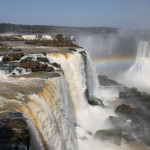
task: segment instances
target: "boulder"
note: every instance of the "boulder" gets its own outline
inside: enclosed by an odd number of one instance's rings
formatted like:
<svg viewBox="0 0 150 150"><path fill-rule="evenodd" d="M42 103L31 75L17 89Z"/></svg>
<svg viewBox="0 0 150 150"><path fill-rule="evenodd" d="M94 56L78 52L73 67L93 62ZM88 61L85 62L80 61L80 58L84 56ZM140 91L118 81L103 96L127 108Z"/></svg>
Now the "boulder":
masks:
<svg viewBox="0 0 150 150"><path fill-rule="evenodd" d="M26 148L26 150L29 150L30 141L30 137L28 129L26 122L22 119L8 119L6 120L1 120L0 123L0 149L12 150L12 149L14 150L18 150L21 145L23 147Z"/></svg>
<svg viewBox="0 0 150 150"><path fill-rule="evenodd" d="M98 139L111 142L112 143L119 145L121 144L122 136L122 129L120 128L112 128L114 129L102 130L98 130L95 134L95 138Z"/></svg>
<svg viewBox="0 0 150 150"><path fill-rule="evenodd" d="M136 111L136 109L131 107L130 105L123 104L118 106L117 107L115 110L116 113L120 115L123 115L127 117L133 117L131 116L135 115Z"/></svg>
<svg viewBox="0 0 150 150"><path fill-rule="evenodd" d="M40 71L40 65L38 61L29 61L31 60L27 61L29 60L23 60L25 61L21 61L19 65L19 67L27 69L28 68L30 68L33 72Z"/></svg>
<svg viewBox="0 0 150 150"><path fill-rule="evenodd" d="M19 67L27 69L28 68L30 68L33 72L44 71L49 72L54 71L54 68L52 67L50 67L46 64L41 63L38 61L26 60L24 60L20 62Z"/></svg>
<svg viewBox="0 0 150 150"><path fill-rule="evenodd" d="M37 59L38 61L47 62L48 64L49 60L45 57L37 57Z"/></svg>
<svg viewBox="0 0 150 150"><path fill-rule="evenodd" d="M22 53L14 53L4 56L2 61L12 61L21 60L19 59L25 55Z"/></svg>
<svg viewBox="0 0 150 150"><path fill-rule="evenodd" d="M94 106L97 105L104 107L104 105L101 99L95 98L96 97L92 97L88 99L88 102L89 104Z"/></svg>
<svg viewBox="0 0 150 150"><path fill-rule="evenodd" d="M51 72L54 71L54 68L52 67L48 67L44 70L47 72Z"/></svg>
<svg viewBox="0 0 150 150"><path fill-rule="evenodd" d="M47 64L41 64L40 62L39 67L43 70L45 70L47 68Z"/></svg>
<svg viewBox="0 0 150 150"><path fill-rule="evenodd" d="M54 63L50 63L55 67L61 69L61 68L60 64L59 64L55 62Z"/></svg>

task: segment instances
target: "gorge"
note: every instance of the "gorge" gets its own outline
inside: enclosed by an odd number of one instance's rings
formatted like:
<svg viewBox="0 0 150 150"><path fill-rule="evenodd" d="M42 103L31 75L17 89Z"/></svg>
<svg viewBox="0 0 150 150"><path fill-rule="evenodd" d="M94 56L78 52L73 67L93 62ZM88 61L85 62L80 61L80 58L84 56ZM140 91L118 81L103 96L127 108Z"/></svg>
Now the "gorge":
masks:
<svg viewBox="0 0 150 150"><path fill-rule="evenodd" d="M15 40L9 41L3 41L3 45L0 47L4 48L4 44L9 45L9 49L0 51L0 99L0 130L4 132L4 129L9 127L12 132L8 132L8 134L3 136L4 140L0 144L0 149L39 150L81 150L85 149L90 150L100 150L98 149L113 150L136 149L141 148L148 150L149 141L145 143L138 137L132 142L123 137L124 129L130 124L132 119L124 119L124 125L122 130L121 128L121 137L119 133L119 144L113 141L113 135L111 140L102 140L96 136L99 131L112 129L113 125L107 120L111 117L118 117L119 115L115 113L116 107L122 104L122 100L119 92L133 92L132 90L118 83L114 86L113 84L107 85L99 83L96 71L93 65L89 55L86 51L78 47L59 47L43 46L42 44L43 39L38 39L41 41L35 41L35 45L32 43L37 36L22 36L27 39L16 40L16 34L15 36ZM27 130L30 136L27 135L22 139L18 136L20 132L25 135L24 130ZM10 119L13 123L17 120L22 120L15 126L8 126ZM49 40L50 36L47 35L43 37ZM17 130L18 134L9 140L12 135L13 137ZM109 80L106 77L105 80Z"/></svg>

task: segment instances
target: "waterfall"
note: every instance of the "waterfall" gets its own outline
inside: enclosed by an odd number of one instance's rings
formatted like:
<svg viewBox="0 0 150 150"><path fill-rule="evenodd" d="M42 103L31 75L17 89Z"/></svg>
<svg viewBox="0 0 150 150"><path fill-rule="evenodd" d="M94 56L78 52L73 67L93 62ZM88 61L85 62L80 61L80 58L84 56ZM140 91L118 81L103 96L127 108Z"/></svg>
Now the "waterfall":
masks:
<svg viewBox="0 0 150 150"><path fill-rule="evenodd" d="M146 90L147 92L147 90L150 86L150 79L149 81L150 77L150 42L146 41L141 41L139 44L137 54L135 63L132 65L126 73L125 75L126 81L130 87L131 85L137 87L142 90Z"/></svg>
<svg viewBox="0 0 150 150"><path fill-rule="evenodd" d="M50 62L55 62L59 64L60 64L67 82L72 101L74 108L76 128L78 150L81 150L87 148L86 145L89 145L89 143L93 144L94 147L95 143L95 142L93 138L87 133L91 132L94 135L97 130L106 128L104 122L107 117L114 114L113 110L101 108L100 106L94 106L94 107L88 104L88 98L86 94L86 90L88 89L88 95L92 97L96 97L101 94L99 88L99 84L94 66L92 64L90 57L85 52L85 51L78 49L77 52L59 53L51 53L47 54L47 56ZM88 139L85 141L82 139L84 138ZM97 146L96 150L99 148Z"/></svg>
<svg viewBox="0 0 150 150"><path fill-rule="evenodd" d="M28 119L27 124L34 129L31 135L39 135L41 139L37 138L39 144L41 140L40 149L51 150L76 150L76 138L74 126L74 117L72 111L72 106L68 89L68 86L63 75L63 74L58 75L60 76L47 79L33 78L20 78L20 80L13 78L9 78L5 81L0 81L2 86L5 90L10 92L11 97L1 93L1 96L5 96L4 98L0 98L0 103L2 103L0 109L7 111L17 112L21 112L25 114L26 118ZM23 93L19 93L16 95L18 91L23 91ZM36 138L35 136L30 139ZM2 92L2 87L0 91Z"/></svg>
<svg viewBox="0 0 150 150"><path fill-rule="evenodd" d="M46 56L48 57L50 62L55 62L61 65L61 67L64 72L68 85L72 100L74 105L74 111L75 109L76 113L80 113L80 111L87 108L88 103L87 102L86 91L88 88L89 96L94 97L96 97L96 92L98 92L99 88L99 84L95 69L91 62L91 60L87 54L82 50L78 49L77 52L63 53L50 53Z"/></svg>
<svg viewBox="0 0 150 150"><path fill-rule="evenodd" d="M74 112L75 110L77 114L78 113L82 110L82 107L86 108L87 107L87 103L85 95L85 91L87 87L86 86L86 77L85 73L84 62L81 54L77 52L71 52L69 53L49 53L48 56L47 56L50 62L55 62L61 65L61 67L64 72L69 89L69 90L73 104L74 108Z"/></svg>
<svg viewBox="0 0 150 150"><path fill-rule="evenodd" d="M22 112L27 119L28 126L32 129L31 136L31 150L38 146L40 150L78 150L82 149L83 142L82 138L85 137L89 140L92 137L87 133L92 132L93 135L97 130L105 127L104 124L104 120L113 112L98 106L90 106L88 103L88 96L97 98L98 95L100 95L99 84L94 66L93 66L90 58L86 52L81 49L76 49L76 51L54 52L48 53L46 56L49 60L50 63L54 63L60 64L61 68L50 73L41 73L33 76L29 74L24 74L23 77L15 76L15 78L8 76L6 80L5 79L0 81L0 92L3 93L3 100L1 97L0 101L2 109L3 110L7 111L8 107L10 112ZM34 60L36 57L36 55L32 55ZM9 91L9 95L4 92ZM36 138L34 141L34 135ZM29 57L25 56L24 58Z"/></svg>
<svg viewBox="0 0 150 150"><path fill-rule="evenodd" d="M90 58L88 54L87 53L86 65L86 69L87 83L87 88L89 92L89 96L92 97L99 97L100 95L100 87L99 83L98 78L95 67L94 67Z"/></svg>

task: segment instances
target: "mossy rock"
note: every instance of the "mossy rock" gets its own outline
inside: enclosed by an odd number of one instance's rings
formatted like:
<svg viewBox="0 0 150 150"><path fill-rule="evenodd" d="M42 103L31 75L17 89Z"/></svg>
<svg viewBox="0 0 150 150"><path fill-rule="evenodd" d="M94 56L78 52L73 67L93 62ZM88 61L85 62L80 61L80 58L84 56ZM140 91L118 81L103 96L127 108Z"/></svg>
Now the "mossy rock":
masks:
<svg viewBox="0 0 150 150"><path fill-rule="evenodd" d="M95 98L90 98L89 100L88 98L88 103L91 105L95 106L98 105L102 107L104 107L104 105L101 99Z"/></svg>
<svg viewBox="0 0 150 150"><path fill-rule="evenodd" d="M115 113L119 114L117 115L122 115L127 117L131 117L136 113L136 109L133 108L129 105L124 104L117 106L117 108L115 109Z"/></svg>
<svg viewBox="0 0 150 150"><path fill-rule="evenodd" d="M122 136L122 128L115 128L111 129L105 130L100 130L95 133L95 138L98 139L111 142L115 144L120 145L121 144Z"/></svg>
<svg viewBox="0 0 150 150"><path fill-rule="evenodd" d="M10 61L21 60L19 59L25 55L22 53L13 53L11 54L10 54L6 56L4 56L3 61Z"/></svg>

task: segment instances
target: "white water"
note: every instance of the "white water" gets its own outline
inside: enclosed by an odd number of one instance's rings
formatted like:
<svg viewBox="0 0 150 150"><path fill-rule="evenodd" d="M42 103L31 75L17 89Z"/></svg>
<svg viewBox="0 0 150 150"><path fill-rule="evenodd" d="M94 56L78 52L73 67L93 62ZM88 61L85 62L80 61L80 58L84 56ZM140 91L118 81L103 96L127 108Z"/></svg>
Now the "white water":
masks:
<svg viewBox="0 0 150 150"><path fill-rule="evenodd" d="M90 58L88 54L87 55L86 64L85 69L86 67L86 72L87 82L86 80L87 84L87 88L89 91L89 96L92 97L100 97L101 93L100 92L100 85L98 79L98 78L95 67L94 67Z"/></svg>
<svg viewBox="0 0 150 150"><path fill-rule="evenodd" d="M129 86L134 86L140 89L141 90L145 91L150 92L149 87L150 89L150 42L146 41L141 41L139 44L139 45L138 49L135 63L132 65L126 73L125 75L125 79L124 83L128 85Z"/></svg>
<svg viewBox="0 0 150 150"><path fill-rule="evenodd" d="M99 88L99 86L97 76L94 68L88 55L86 61L86 67L84 61L81 54L77 52L74 52L67 55L67 56L61 53L59 55L57 54L51 53L46 57L48 57L50 61L56 62L60 64L64 72L68 85L71 96L72 102L73 102L76 119L77 126L76 129L78 145L78 150L82 150L87 147L85 146L92 142L94 146L95 142L94 138L88 134L89 131L94 135L97 130L107 128L109 127L105 125L105 119L111 115L115 115L112 109L104 109L99 106L90 106L87 102L87 98L85 94L85 91L88 87L89 93L89 95L93 97L98 97L96 96L101 95ZM103 92L103 96L110 94L106 91L104 89ZM86 140L88 141L81 140L84 138L88 139ZM96 149L93 150L98 150L98 145ZM106 97L105 100L109 100Z"/></svg>
<svg viewBox="0 0 150 150"><path fill-rule="evenodd" d="M0 70L0 76L8 75L9 74L9 70Z"/></svg>
<svg viewBox="0 0 150 150"><path fill-rule="evenodd" d="M48 104L44 97L40 97L37 95L31 95L30 98L35 100L38 104L37 106L35 105L36 106L31 105L31 109L34 109L34 114L39 123L41 131L47 144L48 144L48 149L61 150L74 150L76 141L75 140L74 126L73 121L72 122L73 117L71 113L71 107L69 103L70 101L66 86L64 81L60 78L56 79L50 79L51 88L53 88L51 91L50 89L45 93L46 95L44 96L50 96L49 99L52 100L53 105ZM56 85L54 87L51 85ZM64 87L61 86L63 85Z"/></svg>
<svg viewBox="0 0 150 150"><path fill-rule="evenodd" d="M88 104L86 94L86 89L88 89L90 97L95 97L99 98L99 96L106 102L116 100L118 96L118 92L114 89L106 89L102 87L99 90L99 86L96 73L94 68L88 55L85 61L80 53L83 50L78 50L77 52L59 53L51 53L47 54L48 59L52 62L56 62L61 65L62 73L60 73L60 77L56 77L45 79L34 78L34 82L32 81L33 79L24 78L20 78L20 82L18 79L10 81L6 79L8 83L16 84L19 90L19 84L22 86L27 86L25 89L29 87L34 84L37 86L34 87L40 86L39 80L46 81L43 89L42 89L36 95L35 93L28 95L26 93L17 95L21 97L27 95L29 102L24 104L23 101L11 100L0 107L7 105L12 107L11 102L21 103L18 109L25 114L29 118L28 123L34 133L30 135L38 137L32 142L33 138L31 138L32 145L31 146L35 147L36 142L40 143L38 144L40 150L44 149L57 150L92 150L90 149L97 150L126 150L130 148L126 145L124 143L121 147L105 142L98 141L93 138L94 135L97 130L110 128L110 125L105 124L105 120L110 116L115 116L113 108L102 108L99 106L92 106ZM33 59L37 58L36 54ZM0 102L5 100L0 99ZM88 134L91 132L92 136ZM18 98L21 100L24 98ZM76 128L74 125L75 122ZM17 107L15 104L15 108Z"/></svg>
<svg viewBox="0 0 150 150"><path fill-rule="evenodd" d="M18 87L17 91L19 91L19 86L21 87L30 88L35 84L36 88L42 81L46 82L44 89L42 89L36 94L27 95L26 90L23 91L25 95L19 94L18 95L19 100L12 99L0 98L1 105L0 109L7 109L9 108L18 112L23 112L25 117L28 119L27 123L32 131L31 134L31 146L31 150L36 150L33 148L38 147L39 150L45 149L50 150L76 150L76 138L74 126L74 121L73 123L74 117L72 111L72 107L71 100L66 81L63 75L59 77L55 77L47 79L31 78L24 78L18 82L18 79L8 78L6 80L0 81L1 83L5 83L7 90L11 90L7 84L12 85ZM27 101L25 101L27 96ZM32 92L32 89L29 90Z"/></svg>
<svg viewBox="0 0 150 150"><path fill-rule="evenodd" d="M22 38L26 40L34 40L38 39L38 36L36 35L21 35L21 39Z"/></svg>
<svg viewBox="0 0 150 150"><path fill-rule="evenodd" d="M4 56L0 56L0 61L2 61Z"/></svg>
<svg viewBox="0 0 150 150"><path fill-rule="evenodd" d="M53 37L50 35L42 35L41 41L42 40L53 40Z"/></svg>
<svg viewBox="0 0 150 150"><path fill-rule="evenodd" d="M51 53L47 56L50 62L56 62L61 65L62 70L64 71L65 77L67 81L71 97L72 101L73 101L74 109L77 112L75 113L80 113L81 109L81 107L86 108L87 108L87 102L84 92L85 94L86 86L86 77L84 67L84 62L80 53L74 52L76 53L72 52L74 53L69 53L66 55L62 53L54 54L56 53Z"/></svg>

